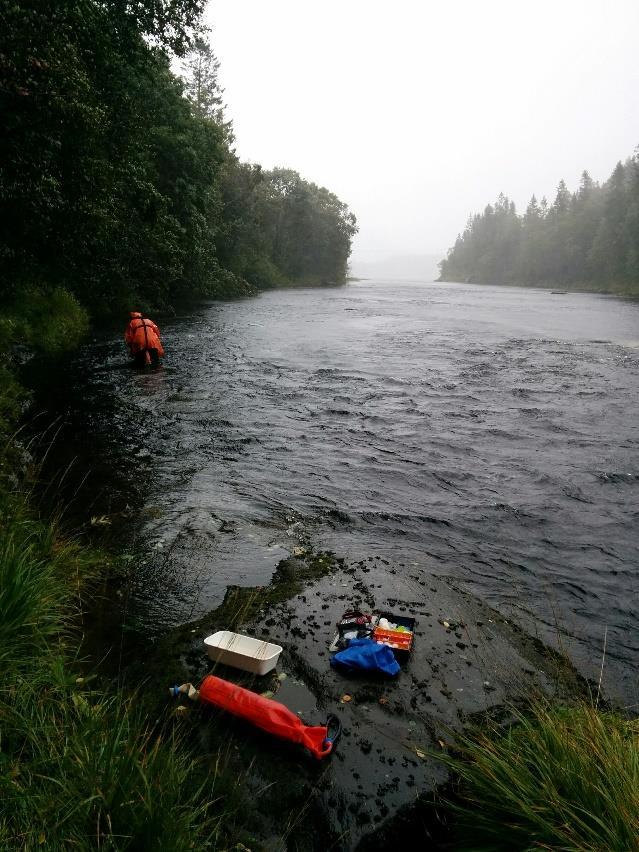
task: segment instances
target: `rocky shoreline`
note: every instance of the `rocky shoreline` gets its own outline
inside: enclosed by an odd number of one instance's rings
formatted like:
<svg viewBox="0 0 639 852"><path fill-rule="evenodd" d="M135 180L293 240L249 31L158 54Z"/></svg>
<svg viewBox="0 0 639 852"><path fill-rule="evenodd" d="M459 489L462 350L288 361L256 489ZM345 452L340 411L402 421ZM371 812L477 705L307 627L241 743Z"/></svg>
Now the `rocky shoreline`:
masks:
<svg viewBox="0 0 639 852"><path fill-rule="evenodd" d="M349 564L333 555L296 547L296 555L279 563L270 586L249 589L230 587L222 605L204 617L171 632L148 647L131 645L125 674L129 683L145 682L144 694L154 712L166 712L162 687L187 680L196 681L210 671L279 700L311 724L322 724L330 712L340 717L344 732L333 756L319 764L293 745L273 739L224 714L189 707L179 711L180 726L186 725L200 753L217 760L223 753L225 769L238 779L250 806L241 813L251 850L336 850L366 852L387 848L384 838L402 831L433 839L442 829L430 801L449 781L449 772L438 759L438 753L453 746L456 732L465 731L486 716L509 719L511 710L540 695L568 702L588 696L589 685L566 659L474 597L439 579L425 578L375 557ZM344 609L387 610L416 617L415 648L396 679L384 679L368 676L348 677L330 668L328 647ZM232 628L283 645L277 673L259 679L209 662L201 640L216 630Z"/></svg>

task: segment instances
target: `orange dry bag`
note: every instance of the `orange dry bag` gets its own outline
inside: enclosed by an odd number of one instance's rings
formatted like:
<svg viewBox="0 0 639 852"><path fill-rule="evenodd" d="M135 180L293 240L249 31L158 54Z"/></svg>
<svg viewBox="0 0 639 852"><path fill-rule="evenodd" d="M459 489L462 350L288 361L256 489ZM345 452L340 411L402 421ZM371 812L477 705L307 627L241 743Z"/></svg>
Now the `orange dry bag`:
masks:
<svg viewBox="0 0 639 852"><path fill-rule="evenodd" d="M203 680L199 690L200 701L216 706L246 720L265 731L304 746L317 758L321 759L331 753L335 741L339 735L339 721L334 717L330 717L325 726L306 726L298 716L282 704L217 677L210 675ZM333 730L329 737L329 725Z"/></svg>

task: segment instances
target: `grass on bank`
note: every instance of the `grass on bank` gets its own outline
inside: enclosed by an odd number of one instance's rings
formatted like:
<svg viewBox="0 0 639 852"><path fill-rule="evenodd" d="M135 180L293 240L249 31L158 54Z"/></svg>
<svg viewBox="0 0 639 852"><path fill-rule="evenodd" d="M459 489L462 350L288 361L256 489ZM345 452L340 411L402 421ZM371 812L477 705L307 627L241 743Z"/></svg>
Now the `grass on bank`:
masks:
<svg viewBox="0 0 639 852"><path fill-rule="evenodd" d="M639 722L626 720L614 713L601 711L586 703L573 707L555 707L539 701L526 713L517 712L515 723L506 731L493 724L485 730L458 738L457 753L439 756L456 774L455 795L444 804L455 827L456 850L593 850L627 852L639 849Z"/></svg>
<svg viewBox="0 0 639 852"><path fill-rule="evenodd" d="M89 850L185 850L195 848L219 848L218 842L233 805L234 789L228 778L199 766L170 723L150 725L135 708L134 699L90 688L90 680L77 682L79 670L75 656L79 642L73 626L82 585L96 566L96 557L89 550L60 539L55 528L32 519L21 497L0 494L0 849Z"/></svg>
<svg viewBox="0 0 639 852"><path fill-rule="evenodd" d="M135 706L135 696L95 688L77 658L80 644L80 610L93 582L107 571L109 558L62 536L55 523L41 522L34 514L28 487L29 454L14 433L29 396L16 379L14 363L20 360L20 349L54 354L76 345L87 330L87 314L65 290L30 288L0 312L0 850L13 850L156 850L221 849L233 826L232 814L239 809L241 779L224 772L222 757L213 768L200 762L169 718L150 723Z"/></svg>

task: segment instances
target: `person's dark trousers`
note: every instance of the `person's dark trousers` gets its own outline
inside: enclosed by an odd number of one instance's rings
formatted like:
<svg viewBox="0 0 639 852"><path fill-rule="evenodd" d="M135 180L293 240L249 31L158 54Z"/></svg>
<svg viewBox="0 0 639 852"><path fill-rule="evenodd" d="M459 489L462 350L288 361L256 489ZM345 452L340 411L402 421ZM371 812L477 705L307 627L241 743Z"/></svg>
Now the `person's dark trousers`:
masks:
<svg viewBox="0 0 639 852"><path fill-rule="evenodd" d="M149 348L148 350L143 349L134 354L134 365L136 369L143 369L146 365L146 358L147 350L150 357L151 362L151 366L155 368L159 366L159 356L157 348Z"/></svg>

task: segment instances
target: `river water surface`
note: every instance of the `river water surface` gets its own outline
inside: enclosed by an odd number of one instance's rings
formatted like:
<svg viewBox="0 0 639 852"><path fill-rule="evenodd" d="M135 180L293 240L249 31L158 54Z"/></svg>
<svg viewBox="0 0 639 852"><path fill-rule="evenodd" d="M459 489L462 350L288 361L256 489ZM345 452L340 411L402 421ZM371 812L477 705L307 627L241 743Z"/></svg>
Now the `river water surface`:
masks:
<svg viewBox="0 0 639 852"><path fill-rule="evenodd" d="M122 512L122 541L144 553L129 611L138 628L157 633L218 606L229 584L267 584L278 561L302 540L358 560L371 554L463 587L552 641L565 644L585 674L597 679L607 633L604 684L610 694L627 704L638 702L639 619L637 614L639 487L639 305L604 296L485 286L380 282L355 282L343 288L283 290L242 301L212 304L162 326L166 365L157 373L137 374L122 367L126 357L120 337L101 336L70 366L65 391L58 399L75 444L88 449L79 465L89 474L82 499L94 513Z"/></svg>

